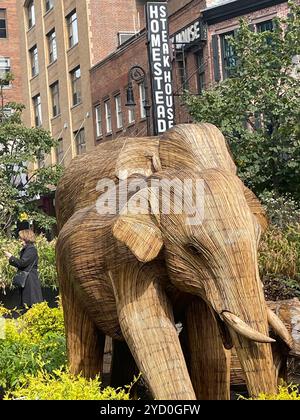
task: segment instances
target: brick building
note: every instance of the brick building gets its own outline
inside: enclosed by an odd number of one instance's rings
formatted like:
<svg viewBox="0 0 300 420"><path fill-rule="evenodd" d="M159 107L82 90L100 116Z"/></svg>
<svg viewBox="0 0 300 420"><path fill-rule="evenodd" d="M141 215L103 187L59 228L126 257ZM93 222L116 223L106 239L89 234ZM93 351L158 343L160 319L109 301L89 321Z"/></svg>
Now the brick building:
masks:
<svg viewBox="0 0 300 420"><path fill-rule="evenodd" d="M261 31L272 28L272 19L276 16L285 16L288 12L288 5L286 0L168 0L170 42L172 46L172 60L173 88L175 108L175 123L189 122L190 118L182 102L182 94L185 89L189 90L192 94L198 94L210 85L226 78L231 65L234 65L234 57L226 36L235 32L239 25L239 19L243 17L247 18L255 31ZM137 136L146 134L146 126L144 106L144 92L143 83L134 85L134 95L137 105L134 110L125 107L129 68L134 65L140 65L146 71L149 85L149 68L147 52L146 33L145 27L103 60L94 65L91 70L91 83L95 144L123 135Z"/></svg>
<svg viewBox="0 0 300 420"><path fill-rule="evenodd" d="M90 81L89 71L91 67L117 49L120 44L140 30L139 22L143 20L144 0L84 0L17 0L18 16L18 24L21 34L20 36L24 100L26 107L24 117L26 126L41 126L51 132L53 137L59 141L59 147L38 164L63 163L67 165L74 156L90 150L94 147Z"/></svg>
<svg viewBox="0 0 300 420"><path fill-rule="evenodd" d="M8 102L23 102L21 83L21 67L20 56L19 33L19 25L18 25L16 0L0 1L0 77L3 81L5 78L5 74L9 72L13 74L14 80L9 83L2 83L3 90L4 108Z"/></svg>

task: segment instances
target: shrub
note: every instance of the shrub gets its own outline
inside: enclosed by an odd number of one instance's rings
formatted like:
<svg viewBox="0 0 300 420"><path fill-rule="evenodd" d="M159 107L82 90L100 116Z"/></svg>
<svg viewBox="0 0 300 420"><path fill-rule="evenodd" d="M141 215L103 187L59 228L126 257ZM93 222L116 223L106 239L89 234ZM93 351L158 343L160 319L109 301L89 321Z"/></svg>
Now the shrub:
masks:
<svg viewBox="0 0 300 420"><path fill-rule="evenodd" d="M295 225L291 225L284 229L281 229L275 226L271 226L263 236L260 244L259 255L259 261L261 273L263 275L275 275L279 274L288 278L297 278L300 274L300 224Z"/></svg>
<svg viewBox="0 0 300 420"><path fill-rule="evenodd" d="M28 375L24 378L23 383L17 386L15 390L6 394L4 399L7 400L21 399L26 400L130 400L129 396L132 384L124 389L120 388L116 389L109 387L101 389L101 383L98 377L92 380L85 379L81 375L77 376L73 376L67 371L57 370L50 374L43 370L34 375Z"/></svg>
<svg viewBox="0 0 300 420"><path fill-rule="evenodd" d="M263 236L260 244L259 255L259 264L261 277L265 287L265 295L267 300L277 300L290 299L294 297L300 298L300 224L292 224L282 228L272 224Z"/></svg>
<svg viewBox="0 0 300 420"><path fill-rule="evenodd" d="M55 288L57 287L57 279L55 257L55 241L49 242L42 236L38 236L36 244L39 256L39 272L42 285ZM11 283L16 270L10 266L3 253L0 257L0 286L10 288L12 287ZM19 241L13 239L9 239L5 237L0 237L0 249L10 251L13 255L18 256L21 248L21 245Z"/></svg>
<svg viewBox="0 0 300 420"><path fill-rule="evenodd" d="M66 346L63 322L63 316L61 307L51 310L45 302L35 306L17 320L10 319L6 319L5 326L5 334L4 339L0 340L0 386L6 390L13 389L21 383L25 376L29 374L34 375L41 369L50 372L56 369L66 366ZM5 312L1 308L0 313Z"/></svg>
<svg viewBox="0 0 300 420"><path fill-rule="evenodd" d="M299 202L295 201L291 196L287 194L283 195L279 195L273 191L266 191L259 196L259 197L268 215L271 224L279 227L283 229L287 228L290 225L294 225L300 222L300 206Z"/></svg>
<svg viewBox="0 0 300 420"><path fill-rule="evenodd" d="M278 394L275 395L261 394L256 398L250 398L250 400L300 400L300 395L299 391L298 386L294 385L287 385L283 384L278 386ZM247 398L242 397L238 398L241 399L245 400Z"/></svg>

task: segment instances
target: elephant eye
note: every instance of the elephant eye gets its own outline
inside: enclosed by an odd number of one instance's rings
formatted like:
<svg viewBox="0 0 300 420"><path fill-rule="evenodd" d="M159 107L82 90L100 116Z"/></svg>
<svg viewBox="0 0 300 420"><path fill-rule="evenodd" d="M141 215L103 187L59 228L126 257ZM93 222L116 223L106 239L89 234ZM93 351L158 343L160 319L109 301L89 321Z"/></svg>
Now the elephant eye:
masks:
<svg viewBox="0 0 300 420"><path fill-rule="evenodd" d="M191 253L199 255L200 254L200 250L193 244L188 244L187 247L189 252L191 252Z"/></svg>

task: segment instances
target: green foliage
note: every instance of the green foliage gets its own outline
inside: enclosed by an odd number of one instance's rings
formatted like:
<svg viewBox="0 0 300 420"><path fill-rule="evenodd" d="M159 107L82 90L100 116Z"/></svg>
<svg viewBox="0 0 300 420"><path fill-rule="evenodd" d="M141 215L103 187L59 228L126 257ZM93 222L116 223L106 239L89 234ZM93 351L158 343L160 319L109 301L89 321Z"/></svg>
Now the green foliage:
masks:
<svg viewBox="0 0 300 420"><path fill-rule="evenodd" d="M262 237L259 249L259 263L261 278L264 284L265 295L267 300L275 300L290 299L294 297L300 298L300 223L285 225L281 227L272 224ZM281 222L287 218L284 211L282 218L275 205L275 211L276 218Z"/></svg>
<svg viewBox="0 0 300 420"><path fill-rule="evenodd" d="M265 209L267 213L269 220L271 224L283 229L287 228L290 225L295 225L300 222L300 204L293 199L287 194L278 195L273 191L265 191L264 193L260 194L259 198Z"/></svg>
<svg viewBox="0 0 300 420"><path fill-rule="evenodd" d="M185 99L190 112L196 121L213 123L220 128L228 141L238 167L239 174L246 184L258 194L266 190L274 190L280 193L290 192L298 201L300 197L300 131L299 127L300 103L300 90L299 75L291 58L300 54L300 6L290 3L290 13L286 19L275 19L274 31L258 32L252 31L247 21L241 21L236 37L229 40L235 50L237 65L229 78L205 91L199 96L187 95Z"/></svg>
<svg viewBox="0 0 300 420"><path fill-rule="evenodd" d="M55 258L55 241L49 242L42 236L38 236L36 244L39 256L39 272L42 286L53 287L57 287L57 278ZM11 287L11 283L16 270L9 265L7 258L5 258L3 251L8 251L18 257L21 246L20 242L16 240L10 239L0 236L0 287Z"/></svg>
<svg viewBox="0 0 300 420"><path fill-rule="evenodd" d="M58 166L37 169L33 171L33 163L50 153L52 148L56 146L56 142L51 136L49 132L41 128L28 128L22 122L21 116L24 106L14 103L8 103L5 107L10 107L13 111L12 116L5 116L1 109L0 136L0 176L1 180L0 191L0 228L7 230L18 220L20 214L24 212L28 214L30 219L44 227L44 222L49 229L49 224L54 223L54 218L47 220L39 215L42 214L38 208L36 202L36 196L50 194L61 176L62 168ZM21 177L24 181L21 184Z"/></svg>
<svg viewBox="0 0 300 420"><path fill-rule="evenodd" d="M249 400L300 400L300 395L298 386L294 385L287 385L283 384L278 387L278 394L274 395L270 395L262 393L256 398L249 398ZM245 400L248 398L241 397L238 399Z"/></svg>
<svg viewBox="0 0 300 420"><path fill-rule="evenodd" d="M61 370L55 370L52 375L43 370L34 375L29 375L25 377L23 383L16 388L13 392L8 392L4 399L9 400L19 399L26 400L129 400L131 386L127 386L126 389L116 389L109 387L102 389L100 388L101 384L99 377L92 380L85 379L81 375L77 376L73 376L69 372Z"/></svg>
<svg viewBox="0 0 300 420"><path fill-rule="evenodd" d="M262 275L271 274L275 275L280 274L289 278L295 278L296 276L300 276L300 224L296 225L290 225L284 230L272 225L264 235L260 244L259 261Z"/></svg>
<svg viewBox="0 0 300 420"><path fill-rule="evenodd" d="M5 326L5 334L4 339L0 339L0 387L6 390L11 390L24 382L24 378L28 375L36 375L41 369L46 372L51 372L66 366L66 347L64 331L63 316L61 307L51 310L45 302L35 306L17 320L11 319L6 319ZM4 312L8 313L2 307L0 314Z"/></svg>

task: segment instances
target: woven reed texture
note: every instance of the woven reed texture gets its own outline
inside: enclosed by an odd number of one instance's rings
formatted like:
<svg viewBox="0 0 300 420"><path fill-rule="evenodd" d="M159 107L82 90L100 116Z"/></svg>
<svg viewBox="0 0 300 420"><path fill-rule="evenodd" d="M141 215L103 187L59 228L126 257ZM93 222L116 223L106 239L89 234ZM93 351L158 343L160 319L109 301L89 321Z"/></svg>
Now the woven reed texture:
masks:
<svg viewBox="0 0 300 420"><path fill-rule="evenodd" d="M255 196L242 183L236 175L236 168L221 132L210 124L178 126L158 138L123 138L99 145L96 150L76 159L66 171L58 187L56 198L57 215L60 232L57 244L57 264L65 316L69 360L72 371L92 376L99 372L103 355L104 335L126 341L135 360L156 399L228 398L229 374L228 354L222 346L221 339L227 349L232 340L244 371L250 394L255 395L262 391L276 392L276 374L270 344L257 343L242 336L234 323L229 324L224 317L225 312L234 314L242 326L243 334L259 333L268 339L267 313L257 266L257 237L267 224L263 210ZM172 180L203 179L205 195L203 222L193 226L185 224L188 214L145 214L139 215L120 213L105 216L98 213L96 203L100 196L111 202L114 191L108 194L100 181L107 178L116 184L116 192L123 191L124 182L143 176L148 186L143 190L131 195L130 200L139 200L147 210L152 209L156 192L152 189L152 180L160 180L162 187ZM176 332L174 318L185 321L188 331L184 356ZM152 195L145 200L145 193L150 191ZM172 197L172 205L177 198L175 193ZM220 335L218 326L224 331ZM189 192L191 199L194 189Z"/></svg>

